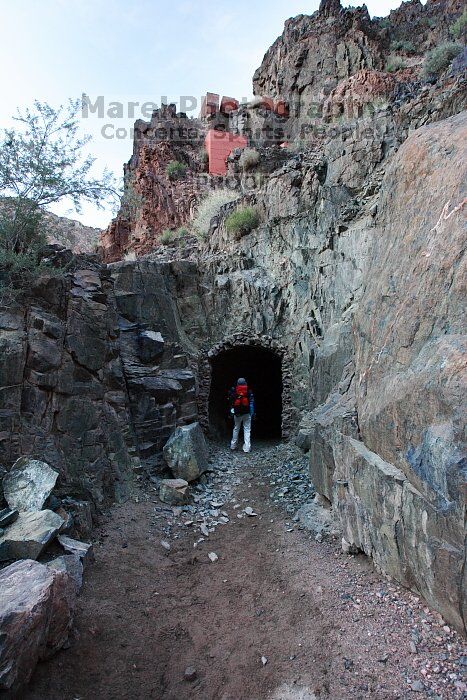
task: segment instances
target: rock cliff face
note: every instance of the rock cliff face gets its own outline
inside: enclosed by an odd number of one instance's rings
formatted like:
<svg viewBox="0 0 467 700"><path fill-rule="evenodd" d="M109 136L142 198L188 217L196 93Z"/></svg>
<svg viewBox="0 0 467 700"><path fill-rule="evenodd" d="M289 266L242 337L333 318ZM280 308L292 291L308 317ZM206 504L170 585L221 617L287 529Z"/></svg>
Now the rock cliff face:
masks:
<svg viewBox="0 0 467 700"><path fill-rule="evenodd" d="M454 0L405 3L388 21L370 20L366 9L343 10L336 0L327 0L315 15L288 20L283 34L268 51L254 78L255 93L286 97L293 107L287 125L289 136L307 134L288 149L264 141L258 145L260 163L246 174L236 153L229 158L228 175L235 175L240 201L258 209L261 225L246 235L234 237L226 230L225 217L239 202L226 205L212 223L205 242L177 249L157 248L160 230L188 222L201 190L194 181L203 168L198 130L184 143L157 138L155 131L164 119L173 126L187 121L171 112L156 115L150 124L137 123L134 154L127 168L127 195L139 193L135 207L125 207L102 239L107 266L92 264L65 279L40 281L27 310L5 311L1 317L0 460L6 468L23 452L44 459L60 472L59 488L98 504L126 493L133 468L157 469L163 445L175 428L199 417L206 426L213 361L222 352L240 347L263 348L281 359L283 375L283 426L308 453L314 486L339 516L345 543L372 556L377 566L426 597L449 620L461 629L465 620L465 465L462 440L462 341L461 283L465 276L462 225L465 214L465 74L461 68L424 83L419 76L421 55L412 56L406 69L391 74L384 70L392 42L405 40L406 25L412 27L412 39L424 50L443 38L462 7ZM187 164L187 179L170 182L164 168L173 158ZM121 262L124 252L152 253ZM309 115L309 106L318 98L320 109ZM260 109L251 121L261 123Z"/></svg>
<svg viewBox="0 0 467 700"><path fill-rule="evenodd" d="M110 262L121 259L127 252L145 253L153 249L164 229L173 229L186 223L193 213L195 205L202 189L202 183L196 181L196 175L204 170L203 151L205 128L201 122L176 113L173 105L167 105L155 111L150 122L138 120L135 125L134 149L132 157L125 167L125 194L120 212L100 239L104 260ZM185 166L186 172L183 178L170 179L166 169L170 161L177 161Z"/></svg>

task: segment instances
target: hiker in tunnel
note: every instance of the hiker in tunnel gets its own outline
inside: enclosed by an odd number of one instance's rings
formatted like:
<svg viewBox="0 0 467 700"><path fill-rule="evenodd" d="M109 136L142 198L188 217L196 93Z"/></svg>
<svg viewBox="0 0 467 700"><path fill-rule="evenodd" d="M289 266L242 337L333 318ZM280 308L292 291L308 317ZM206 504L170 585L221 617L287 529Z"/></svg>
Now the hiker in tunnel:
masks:
<svg viewBox="0 0 467 700"><path fill-rule="evenodd" d="M244 437L243 452L248 453L251 449L251 426L254 415L254 398L253 393L248 387L246 380L243 378L239 378L235 387L232 387L229 392L229 398L230 410L234 420L234 425L232 438L230 446L232 451L237 448L239 433L243 425L243 439Z"/></svg>
<svg viewBox="0 0 467 700"><path fill-rule="evenodd" d="M209 359L212 369L209 393L209 426L212 435L222 442L232 438L232 427L234 420L231 403L228 399L230 395L229 391L237 386L238 377L246 378L248 388L253 393L255 417L253 424L254 439L261 442L281 439L282 417L282 358L268 348L250 345L241 345L223 350Z"/></svg>

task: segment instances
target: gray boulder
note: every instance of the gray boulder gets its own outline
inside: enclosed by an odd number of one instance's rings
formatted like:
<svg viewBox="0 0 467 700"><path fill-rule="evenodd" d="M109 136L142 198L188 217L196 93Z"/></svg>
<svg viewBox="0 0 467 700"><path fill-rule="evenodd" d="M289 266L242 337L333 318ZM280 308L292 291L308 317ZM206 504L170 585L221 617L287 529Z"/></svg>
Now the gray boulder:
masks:
<svg viewBox="0 0 467 700"><path fill-rule="evenodd" d="M161 501L170 505L184 505L188 503L190 494L188 482L182 479L166 479L161 481L159 495Z"/></svg>
<svg viewBox="0 0 467 700"><path fill-rule="evenodd" d="M9 526L0 538L0 561L4 561L16 559L37 559L41 553L55 536L64 522L58 514L48 510L34 512L21 512L16 521Z"/></svg>
<svg viewBox="0 0 467 700"><path fill-rule="evenodd" d="M184 479L189 482L193 481L206 471L208 464L208 452L204 436L199 423L193 423L186 426L181 426L177 428L164 447L163 451L165 460L176 478Z"/></svg>
<svg viewBox="0 0 467 700"><path fill-rule="evenodd" d="M69 553L78 557L84 566L85 567L94 560L94 553L92 544L79 541L64 535L59 535L57 539L62 547Z"/></svg>
<svg viewBox="0 0 467 700"><path fill-rule="evenodd" d="M36 665L39 660L48 658L61 648L67 639L72 624L76 595L75 585L70 576L66 573L27 559L11 565L0 571L0 660L0 691L10 691L15 694L28 682Z"/></svg>
<svg viewBox="0 0 467 700"><path fill-rule="evenodd" d="M37 511L41 509L56 483L58 473L50 467L47 463L21 456L13 465L10 471L5 475L3 482L4 496L10 508L20 511Z"/></svg>

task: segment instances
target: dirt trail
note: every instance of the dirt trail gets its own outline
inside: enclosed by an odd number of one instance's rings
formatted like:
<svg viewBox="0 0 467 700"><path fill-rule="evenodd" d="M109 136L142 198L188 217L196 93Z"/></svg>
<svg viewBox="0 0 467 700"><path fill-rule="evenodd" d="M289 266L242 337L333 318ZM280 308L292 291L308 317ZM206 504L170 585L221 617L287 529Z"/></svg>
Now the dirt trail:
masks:
<svg viewBox="0 0 467 700"><path fill-rule="evenodd" d="M215 465L225 470L214 479L213 494L229 485L231 494L222 507L230 518L195 547L200 537L199 522L188 525L190 515L153 510L161 505L148 485L135 500L116 506L102 518L96 546L96 562L88 572L77 612L76 630L69 649L39 666L24 697L30 700L115 700L119 699L288 700L430 697L462 698L458 660L462 652L456 634L443 629L439 616L431 614L418 599L376 574L365 557L347 557L340 553L336 542L318 542L270 498L271 488L279 482L271 474L284 452L270 448L247 455L218 451ZM442 675L431 672L432 665L444 654ZM196 669L196 680L184 680L184 671L189 665ZM249 517L243 511L249 505L258 515ZM215 552L220 559L212 564L207 553ZM161 540L170 541L170 551L161 546Z"/></svg>

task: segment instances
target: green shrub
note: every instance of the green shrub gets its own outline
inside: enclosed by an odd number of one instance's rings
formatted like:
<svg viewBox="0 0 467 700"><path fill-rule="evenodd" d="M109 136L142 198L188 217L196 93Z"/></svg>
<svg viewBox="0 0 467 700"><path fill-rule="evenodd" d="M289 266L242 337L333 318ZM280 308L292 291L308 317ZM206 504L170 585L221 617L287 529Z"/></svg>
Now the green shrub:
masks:
<svg viewBox="0 0 467 700"><path fill-rule="evenodd" d="M37 209L31 208L27 202L21 207L17 204L12 204L13 210L9 206L0 214L0 303L7 304L22 296L31 289L38 276L47 272L52 274L56 272L43 257L43 250L47 243L43 222L42 213Z"/></svg>
<svg viewBox="0 0 467 700"><path fill-rule="evenodd" d="M212 219L219 214L221 207L228 203L233 201L238 198L238 193L226 189L212 190L203 201L201 201L198 207L193 220L193 228L195 235L201 238L205 238L209 230Z"/></svg>
<svg viewBox="0 0 467 700"><path fill-rule="evenodd" d="M465 8L462 14L453 24L450 29L450 32L453 37L458 40L464 37L467 31L467 8Z"/></svg>
<svg viewBox="0 0 467 700"><path fill-rule="evenodd" d="M390 45L391 51L399 51L403 52L407 54L415 54L417 51L414 43L410 41L397 40L390 43L392 44Z"/></svg>
<svg viewBox="0 0 467 700"><path fill-rule="evenodd" d="M174 230L166 229L161 233L160 237L160 241L163 245L167 245L171 243L175 240L176 236L176 232Z"/></svg>
<svg viewBox="0 0 467 700"><path fill-rule="evenodd" d="M179 161L170 161L166 167L166 173L168 177L171 181L182 179L186 176L187 166Z"/></svg>
<svg viewBox="0 0 467 700"><path fill-rule="evenodd" d="M168 245L175 242L180 240L189 234L189 230L185 227L180 227L176 230L166 229L161 233L160 242L164 245Z"/></svg>
<svg viewBox="0 0 467 700"><path fill-rule="evenodd" d="M225 227L228 232L231 233L244 235L249 233L259 225L259 216L257 211L251 207L244 207L238 209L230 214L225 221Z"/></svg>
<svg viewBox="0 0 467 700"><path fill-rule="evenodd" d="M437 76L447 69L453 60L462 50L462 46L459 44L451 42L446 42L436 47L427 53L425 57L422 73L424 77Z"/></svg>
<svg viewBox="0 0 467 700"><path fill-rule="evenodd" d="M386 72L392 73L404 68L406 68L406 64L404 60L399 56L389 56L386 66Z"/></svg>
<svg viewBox="0 0 467 700"><path fill-rule="evenodd" d="M255 167L259 163L260 159L260 154L255 149L249 148L245 148L242 152L240 156L239 163L241 167L245 170L249 170Z"/></svg>

